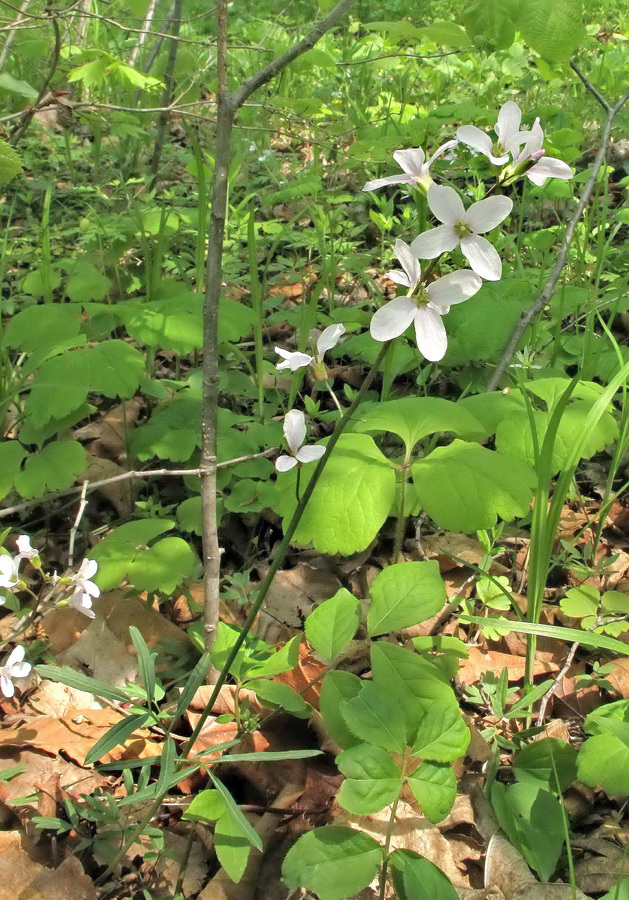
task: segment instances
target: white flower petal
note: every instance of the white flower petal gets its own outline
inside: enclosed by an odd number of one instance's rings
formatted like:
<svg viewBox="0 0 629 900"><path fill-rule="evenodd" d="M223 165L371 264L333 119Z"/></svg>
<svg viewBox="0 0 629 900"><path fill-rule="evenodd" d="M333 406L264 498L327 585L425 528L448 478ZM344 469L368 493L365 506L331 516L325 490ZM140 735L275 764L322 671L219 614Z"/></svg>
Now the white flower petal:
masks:
<svg viewBox="0 0 629 900"><path fill-rule="evenodd" d="M14 686L12 682L8 676L3 673L0 676L0 689L5 697L9 698L14 696L15 690Z"/></svg>
<svg viewBox="0 0 629 900"><path fill-rule="evenodd" d="M418 306L409 297L398 297L378 309L370 321L370 333L375 340L383 342L391 340L403 334L413 321Z"/></svg>
<svg viewBox="0 0 629 900"><path fill-rule="evenodd" d="M535 121L531 130L520 132L513 136L507 143L506 149L511 152L514 158L514 163L518 164L528 159L535 153L542 149L544 132L541 127L539 117ZM519 146L523 149L518 151Z"/></svg>
<svg viewBox="0 0 629 900"><path fill-rule="evenodd" d="M320 359L324 354L336 346L342 335L345 333L346 329L343 324L338 323L327 327L321 334L317 341L317 352Z"/></svg>
<svg viewBox="0 0 629 900"><path fill-rule="evenodd" d="M462 220L465 212L462 200L454 189L448 186L441 186L432 184L428 190L427 195L428 204L435 217L441 222L447 225L453 225Z"/></svg>
<svg viewBox="0 0 629 900"><path fill-rule="evenodd" d="M17 665L23 661L25 657L25 648L21 645L17 645L12 651L7 659L5 664L5 668L10 669Z"/></svg>
<svg viewBox="0 0 629 900"><path fill-rule="evenodd" d="M394 251L402 267L408 278L408 285L413 292L421 278L421 268L417 256L413 254L408 244L402 240L397 239L394 247Z"/></svg>
<svg viewBox="0 0 629 900"><path fill-rule="evenodd" d="M275 464L276 469L280 472L284 472L288 471L297 465L297 460L293 457L285 455L281 455L276 459Z"/></svg>
<svg viewBox="0 0 629 900"><path fill-rule="evenodd" d="M478 127L471 125L459 127L456 132L458 140L471 148L489 157L492 153L493 143L490 137Z"/></svg>
<svg viewBox="0 0 629 900"><path fill-rule="evenodd" d="M302 463L310 463L322 457L325 452L325 447L321 445L310 445L301 447L296 454L296 459Z"/></svg>
<svg viewBox="0 0 629 900"><path fill-rule="evenodd" d="M305 353L297 351L293 352L286 351L276 346L275 350L284 360L276 365L278 370L287 369L295 371L310 364L313 360L313 357Z"/></svg>
<svg viewBox="0 0 629 900"><path fill-rule="evenodd" d="M82 588L86 594L96 598L100 596L100 589L94 582L88 581L82 581Z"/></svg>
<svg viewBox="0 0 629 900"><path fill-rule="evenodd" d="M474 232L481 234L485 233L491 230L501 223L510 213L513 207L513 203L511 199L503 195L497 195L483 199L472 204L465 215L465 220Z"/></svg>
<svg viewBox="0 0 629 900"><path fill-rule="evenodd" d="M458 140L454 139L450 139L440 146L437 149L428 160L425 165L426 170L430 168L434 161L446 152L458 144Z"/></svg>
<svg viewBox="0 0 629 900"><path fill-rule="evenodd" d="M548 177L552 177L567 180L571 179L574 173L570 166L561 160L544 156L533 166L526 173L527 177L535 184L539 186L543 185Z"/></svg>
<svg viewBox="0 0 629 900"><path fill-rule="evenodd" d="M21 662L11 667L11 678L24 678L28 676L32 668L31 664L27 662Z"/></svg>
<svg viewBox="0 0 629 900"><path fill-rule="evenodd" d="M491 281L499 281L502 273L502 263L499 255L491 243L481 235L471 234L461 240L461 249L473 270L482 278Z"/></svg>
<svg viewBox="0 0 629 900"><path fill-rule="evenodd" d="M459 242L459 238L452 226L443 224L420 234L411 244L411 250L415 255L421 259L431 259L439 256L441 253L453 250Z"/></svg>
<svg viewBox="0 0 629 900"><path fill-rule="evenodd" d="M85 558L81 564L78 574L84 580L90 579L98 572L98 565L97 561Z"/></svg>
<svg viewBox="0 0 629 900"><path fill-rule="evenodd" d="M27 535L20 535L15 542L20 555L26 558L33 558L39 555L37 550L34 549L31 544L30 539Z"/></svg>
<svg viewBox="0 0 629 900"><path fill-rule="evenodd" d="M422 148L400 149L393 153L393 158L404 172L415 180L425 176L424 164L425 162L425 154Z"/></svg>
<svg viewBox="0 0 629 900"><path fill-rule="evenodd" d="M522 114L518 105L513 101L507 101L500 109L494 130L499 139L502 146L504 147L507 141L519 132L521 123Z"/></svg>
<svg viewBox="0 0 629 900"><path fill-rule="evenodd" d="M283 429L288 446L294 455L304 441L306 436L306 426L304 413L300 410L294 409L287 412L284 420Z"/></svg>
<svg viewBox="0 0 629 900"><path fill-rule="evenodd" d="M465 301L478 292L482 285L482 279L475 273L467 268L447 274L428 285L427 292L431 303L436 305L443 314L451 306Z"/></svg>
<svg viewBox="0 0 629 900"><path fill-rule="evenodd" d="M385 277L402 286L407 288L411 287L409 278L406 274L400 270L392 270L386 273L384 277Z"/></svg>
<svg viewBox="0 0 629 900"><path fill-rule="evenodd" d="M385 186L399 184L409 184L414 183L414 179L411 176L399 174L401 175L393 175L369 181L363 186L362 191L370 191L378 189Z"/></svg>
<svg viewBox="0 0 629 900"><path fill-rule="evenodd" d="M439 361L445 355L447 348L447 334L440 313L427 306L418 309L415 321L415 328L417 347L428 361Z"/></svg>

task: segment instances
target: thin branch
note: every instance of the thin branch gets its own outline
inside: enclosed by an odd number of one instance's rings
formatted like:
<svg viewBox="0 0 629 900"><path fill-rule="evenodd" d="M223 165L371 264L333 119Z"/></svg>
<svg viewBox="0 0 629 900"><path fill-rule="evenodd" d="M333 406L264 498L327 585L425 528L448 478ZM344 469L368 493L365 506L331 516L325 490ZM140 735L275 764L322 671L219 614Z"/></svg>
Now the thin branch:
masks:
<svg viewBox="0 0 629 900"><path fill-rule="evenodd" d="M342 61L337 62L336 65L342 67L360 65L371 62L395 58L405 58L421 60L438 59L452 55L459 54L462 50L453 50L445 52L427 55L423 55L410 53L393 53L380 56L368 57L363 59Z"/></svg>
<svg viewBox="0 0 629 900"><path fill-rule="evenodd" d="M612 108L612 106L587 77L579 68L573 60L570 64L570 66L577 75L587 89L595 98L605 111L609 114Z"/></svg>
<svg viewBox="0 0 629 900"><path fill-rule="evenodd" d="M27 18L21 14L25 13L31 1L32 0L23 0L18 17L10 26L10 30L2 49L0 53L0 72L1 72L13 42L19 30L19 25Z"/></svg>
<svg viewBox="0 0 629 900"><path fill-rule="evenodd" d="M179 35L182 7L182 0L174 0L174 13L171 26L172 32L170 39L168 57L164 75L164 89L162 97L162 104L165 108L159 115L153 155L150 164L150 170L153 176L148 190L154 189L157 183L160 163L163 147L165 142L169 118L168 107L172 104L175 86L175 68L179 44L177 39Z"/></svg>
<svg viewBox="0 0 629 900"><path fill-rule="evenodd" d="M144 21L142 25L137 43L135 45L129 58L128 65L134 68L140 52L145 41L156 11L157 4L157 0L150 0Z"/></svg>
<svg viewBox="0 0 629 900"><path fill-rule="evenodd" d="M583 191L578 204L567 224L554 267L535 300L522 315L515 327L505 349L487 386L489 392L497 388L513 356L524 333L530 324L549 302L554 293L558 282L567 261L568 253L578 224L589 201L595 185L599 171L604 162L607 150L614 118L629 99L629 91L612 107L600 94L600 93L578 69L573 63L572 68L576 71L584 84L606 111L607 115L601 136L599 149L592 167L592 171Z"/></svg>
<svg viewBox="0 0 629 900"><path fill-rule="evenodd" d="M15 145L23 136L30 124L38 107L46 95L57 68L60 59L62 40L61 32L57 18L53 16L52 21L54 33L54 46L49 70L40 89L39 93L34 105L26 109L22 114L22 118L15 127L11 135L11 143Z"/></svg>

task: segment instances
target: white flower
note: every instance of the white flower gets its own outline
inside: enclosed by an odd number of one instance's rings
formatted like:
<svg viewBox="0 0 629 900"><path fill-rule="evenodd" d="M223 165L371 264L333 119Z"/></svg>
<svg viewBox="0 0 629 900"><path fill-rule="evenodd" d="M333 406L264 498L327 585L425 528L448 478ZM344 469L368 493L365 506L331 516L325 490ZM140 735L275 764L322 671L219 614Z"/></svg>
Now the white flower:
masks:
<svg viewBox="0 0 629 900"><path fill-rule="evenodd" d="M96 573L98 569L98 565L95 560L83 559L78 571L75 575L71 576L70 581L75 587L75 592L81 591L91 597L99 597L100 593L100 589L95 583L90 580Z"/></svg>
<svg viewBox="0 0 629 900"><path fill-rule="evenodd" d="M450 140L439 146L433 155L427 161L423 148L415 148L395 151L393 157L405 174L389 176L369 181L363 187L362 191L371 191L387 185L396 184L402 184L419 185L427 190L433 181L429 171L430 167L435 160L457 144L457 140Z"/></svg>
<svg viewBox="0 0 629 900"><path fill-rule="evenodd" d="M500 109L494 130L498 138L498 142L493 142L489 135L476 126L470 125L458 128L456 134L459 141L482 153L496 165L503 165L509 161L509 143L515 136L519 134L522 114L520 109L514 101L507 101Z"/></svg>
<svg viewBox="0 0 629 900"><path fill-rule="evenodd" d="M30 663L24 662L25 652L23 645L19 645L11 652L4 665L0 669L0 689L5 697L12 697L15 691L13 683L13 678L22 678L27 677L30 672L32 667Z"/></svg>
<svg viewBox="0 0 629 900"><path fill-rule="evenodd" d="M16 543L20 558L33 559L39 556L39 552L31 546L30 538L25 535L21 535L16 539Z"/></svg>
<svg viewBox="0 0 629 900"><path fill-rule="evenodd" d="M284 360L276 365L278 370L289 369L294 372L303 367L307 366L313 361L314 357L299 351L291 352L275 346L275 352Z"/></svg>
<svg viewBox="0 0 629 900"><path fill-rule="evenodd" d="M428 204L434 215L443 224L418 236L411 245L411 251L420 258L432 259L447 251L451 251L458 245L474 271L486 280L499 281L502 271L502 263L496 250L482 235L499 225L511 212L513 205L511 199L503 195L492 196L473 203L466 212L458 193L452 187L432 185L427 194Z"/></svg>
<svg viewBox="0 0 629 900"><path fill-rule="evenodd" d="M421 278L421 266L405 242L397 239L394 251L404 271L388 272L388 277L411 290L408 296L395 298L377 311L371 320L370 331L373 338L382 342L391 340L403 334L410 325L414 324L418 348L425 358L436 362L444 357L447 347L447 335L441 318L449 311L451 305L461 303L476 293L482 285L481 278L469 270L462 270L448 274L424 287L420 287L416 295L411 297L417 289Z"/></svg>
<svg viewBox="0 0 629 900"><path fill-rule="evenodd" d="M291 371L296 371L313 363L320 366L323 362L324 354L336 346L341 337L346 331L345 326L341 324L334 324L324 329L317 341L317 350L316 357L311 356L303 352L297 351L291 352L275 346L275 352L284 360L276 365L278 369L291 369Z"/></svg>
<svg viewBox="0 0 629 900"><path fill-rule="evenodd" d="M281 472L289 471L299 463L308 463L319 459L325 452L325 447L320 445L302 446L306 436L306 428L305 417L303 411L292 409L285 415L283 429L287 444L291 455L280 455L275 462L276 469Z"/></svg>
<svg viewBox="0 0 629 900"><path fill-rule="evenodd" d="M10 591L14 589L20 582L19 569L21 562L21 555L14 558L7 554L2 554L0 557L0 587ZM1 604L5 600L0 600Z"/></svg>
<svg viewBox="0 0 629 900"><path fill-rule="evenodd" d="M68 601L68 605L73 607L90 618L95 618L95 614L92 608L92 597L80 588L78 586Z"/></svg>
<svg viewBox="0 0 629 900"><path fill-rule="evenodd" d="M561 160L546 156L543 147L544 132L541 127L539 118L537 117L530 132L520 132L511 138L508 146L514 159L510 168L515 171L529 161L533 164L523 172L536 186L542 186L549 177L553 177L568 180L572 178L574 173L570 166Z"/></svg>

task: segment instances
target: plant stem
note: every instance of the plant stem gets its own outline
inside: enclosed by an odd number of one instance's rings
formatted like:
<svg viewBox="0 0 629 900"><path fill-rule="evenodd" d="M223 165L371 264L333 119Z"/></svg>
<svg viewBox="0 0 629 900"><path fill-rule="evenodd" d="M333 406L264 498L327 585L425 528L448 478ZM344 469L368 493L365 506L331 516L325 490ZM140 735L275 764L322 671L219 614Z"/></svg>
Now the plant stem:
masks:
<svg viewBox="0 0 629 900"><path fill-rule="evenodd" d="M171 29L168 57L164 74L164 90L162 96L162 104L164 108L159 115L154 150L150 165L152 176L149 189L153 190L156 186L162 152L165 140L169 117L168 108L172 102L175 84L175 68L179 43L178 39L180 28L182 8L182 0L175 0Z"/></svg>
<svg viewBox="0 0 629 900"><path fill-rule="evenodd" d="M393 558L395 562L402 549L407 518L405 511L405 504L406 488L409 475L409 469L405 466L400 473L400 479L398 483L398 511L395 530Z"/></svg>

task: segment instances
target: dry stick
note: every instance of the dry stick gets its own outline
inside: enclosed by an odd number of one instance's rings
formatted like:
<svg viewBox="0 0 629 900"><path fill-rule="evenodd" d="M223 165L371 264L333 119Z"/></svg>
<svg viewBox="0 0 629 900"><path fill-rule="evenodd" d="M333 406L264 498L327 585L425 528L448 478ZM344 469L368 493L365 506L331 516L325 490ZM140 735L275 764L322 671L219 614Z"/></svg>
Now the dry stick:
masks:
<svg viewBox="0 0 629 900"><path fill-rule="evenodd" d="M162 97L162 106L166 108L172 104L174 91L175 81L174 73L179 45L178 39L181 21L182 0L175 0L174 11L171 28L171 35L167 62L164 74L164 91ZM165 108L159 115L153 156L150 165L150 170L152 174L149 190L153 190L157 183L159 167L169 119L169 112Z"/></svg>
<svg viewBox="0 0 629 900"><path fill-rule="evenodd" d="M580 71L573 62L571 66L584 84L605 110L607 114L600 142L600 146L590 175L574 213L568 222L554 267L534 302L522 315L515 327L505 349L487 386L488 391L496 390L509 364L526 329L551 299L567 260L568 251L573 239L578 224L582 216L596 183L598 173L605 159L613 121L618 112L629 99L629 92L612 107Z"/></svg>
<svg viewBox="0 0 629 900"><path fill-rule="evenodd" d="M0 53L0 73L2 70L5 62L16 35L18 33L20 23L26 20L26 17L22 15L27 9L31 1L32 0L23 0L18 17L14 22Z"/></svg>
<svg viewBox="0 0 629 900"><path fill-rule="evenodd" d="M204 308L202 444L201 454L202 486L204 578L204 647L210 652L216 639L219 615L220 559L217 514L217 423L219 394L218 333L219 304L222 285L222 260L227 204L232 131L236 112L257 89L270 81L291 62L314 46L325 33L331 29L350 7L355 0L341 0L332 10L307 36L245 81L233 92L228 92L227 77L228 0L219 0L217 7L217 119L215 143L215 167L208 238L207 269ZM207 680L212 683L219 673L211 666Z"/></svg>
<svg viewBox="0 0 629 900"><path fill-rule="evenodd" d="M139 38L131 53L128 64L130 67L134 67L141 49L145 41L155 13L157 5L157 0L150 0L149 6L143 23L141 27Z"/></svg>
<svg viewBox="0 0 629 900"><path fill-rule="evenodd" d="M53 16L52 21L54 33L54 45L50 68L46 77L41 87L37 98L33 106L27 108L23 113L18 123L15 127L10 137L10 141L14 146L21 139L28 128L38 108L47 92L58 65L60 57L62 41L61 31L59 25L58 19Z"/></svg>
<svg viewBox="0 0 629 900"><path fill-rule="evenodd" d="M142 479L152 477L167 477L200 476L202 471L200 468L183 469L164 469L135 470L88 483L87 492L95 490L103 486L134 479ZM52 493L42 498L27 501L0 510L0 519L5 518L32 507L40 505L48 501L82 492L83 486L77 486ZM277 450L273 448L265 451L235 458L217 463L217 469L248 461L273 455Z"/></svg>

